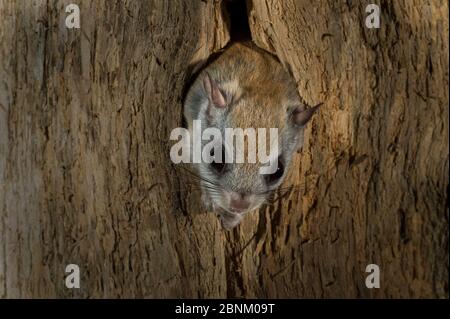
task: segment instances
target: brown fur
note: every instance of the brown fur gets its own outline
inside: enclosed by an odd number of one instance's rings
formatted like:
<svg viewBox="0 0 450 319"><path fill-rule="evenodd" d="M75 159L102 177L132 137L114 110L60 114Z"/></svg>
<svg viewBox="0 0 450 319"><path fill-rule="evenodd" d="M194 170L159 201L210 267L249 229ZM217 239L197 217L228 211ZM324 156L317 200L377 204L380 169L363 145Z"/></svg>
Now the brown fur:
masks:
<svg viewBox="0 0 450 319"><path fill-rule="evenodd" d="M267 137L271 128L278 128L280 135L286 127L287 107L299 100L289 101L288 97L296 96L296 87L292 80L277 60L268 53L241 43L235 43L228 49L208 68L208 72L212 72L217 77L226 81L230 79L236 81L237 92L232 92L233 100L230 106L232 110L230 116L233 127L246 128L266 128ZM258 174L259 164L246 163L238 165L243 174ZM245 160L249 151L247 142L245 145ZM269 138L265 149L269 151Z"/></svg>
<svg viewBox="0 0 450 319"><path fill-rule="evenodd" d="M230 196L237 193L246 195L251 203L249 210L259 207L266 199L269 193L277 188L282 182L284 175L277 175L275 182L267 182L268 175L260 174L261 163L256 155L256 163L248 162L249 147L255 147L258 155L258 128L265 128L269 138L270 128L278 128L278 152L275 161L279 158L287 171L293 154L302 143L303 137L303 127L296 124L292 114L301 114L306 107L299 96L295 82L278 61L270 54L248 44L237 43L232 45L200 74L188 93L185 105L185 116L188 122L199 118L206 127L218 127L223 133L226 128L241 129L254 128L256 133L254 146L250 144L246 135L244 142L244 163L230 163L226 171L217 175L207 163L201 163L196 166L206 187L202 190L205 203L212 204L213 209L221 212L222 220L226 228L232 228L238 224L243 215L230 212ZM270 139L266 137L266 155L270 149ZM224 102L226 107L216 107ZM211 92L215 92L221 96L214 96Z"/></svg>

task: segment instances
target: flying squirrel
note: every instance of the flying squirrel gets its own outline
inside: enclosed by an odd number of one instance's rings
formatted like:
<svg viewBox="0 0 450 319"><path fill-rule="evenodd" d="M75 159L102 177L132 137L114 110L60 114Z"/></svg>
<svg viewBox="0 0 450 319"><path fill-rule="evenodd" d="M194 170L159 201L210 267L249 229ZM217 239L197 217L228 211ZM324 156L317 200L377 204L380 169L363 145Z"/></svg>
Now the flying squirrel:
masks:
<svg viewBox="0 0 450 319"><path fill-rule="evenodd" d="M226 128L278 128L278 139L277 166L271 174L261 174L261 162L227 163L225 159L227 148L222 144L222 154L215 154L213 149L210 154L214 160L210 163L202 162L193 165L197 171L202 192L202 201L207 210L218 213L223 227L229 230L238 225L245 214L258 208L275 192L282 182L290 165L294 153L302 147L304 128L321 104L309 108L299 95L295 81L279 62L270 54L247 43L234 43L213 62L200 72L188 91L184 104L184 117L192 134L194 120L201 120L201 130L213 127L218 129L224 135ZM245 154L255 150L256 145L250 145L248 138L244 150Z"/></svg>

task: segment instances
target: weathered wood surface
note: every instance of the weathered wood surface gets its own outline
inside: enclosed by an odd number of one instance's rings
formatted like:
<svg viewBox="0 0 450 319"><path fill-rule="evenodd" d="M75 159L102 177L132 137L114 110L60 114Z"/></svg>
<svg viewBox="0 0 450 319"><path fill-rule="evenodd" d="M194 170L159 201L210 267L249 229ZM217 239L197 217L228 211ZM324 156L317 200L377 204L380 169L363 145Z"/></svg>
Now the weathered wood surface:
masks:
<svg viewBox="0 0 450 319"><path fill-rule="evenodd" d="M247 1L249 22L255 43L277 55L296 77L300 92L309 103L326 103L308 128L303 153L298 155L287 183L300 188L274 206L248 216L237 230L223 233L216 217L201 208L198 193L186 186L187 177L169 162L169 130L181 125L183 91L195 67L228 43L229 35L221 1L0 1L0 297L436 297L448 297L448 3L444 1L381 1L382 25L377 31L364 28L365 5L355 1ZM81 288L70 290L64 286L65 265L76 262L81 268ZM366 264L377 263L381 269L381 288L369 290L364 286ZM81 12L81 29L65 29L66 4L79 3Z"/></svg>

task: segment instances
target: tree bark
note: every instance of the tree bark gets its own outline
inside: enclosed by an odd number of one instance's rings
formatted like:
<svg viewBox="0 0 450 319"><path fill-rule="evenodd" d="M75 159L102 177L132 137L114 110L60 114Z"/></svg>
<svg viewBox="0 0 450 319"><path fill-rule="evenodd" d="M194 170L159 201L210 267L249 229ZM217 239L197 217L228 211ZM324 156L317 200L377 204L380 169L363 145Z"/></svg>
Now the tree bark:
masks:
<svg viewBox="0 0 450 319"><path fill-rule="evenodd" d="M230 41L230 21L222 1L42 1L0 0L0 297L113 298L117 297L176 298L245 297L249 298L388 297L448 297L448 1L380 1L381 29L365 28L365 4L351 1L247 0L247 10L252 39L259 46L276 55L297 80L300 94L310 103L325 103L306 131L303 152L297 155L285 185L296 187L281 200L247 216L236 230L223 232L216 216L203 210L198 192L186 186L189 177L169 160L170 131L182 123L182 97L195 71ZM68 289L65 285L65 266L76 263L81 269L81 289ZM74 2L81 7L81 29L65 28L66 6ZM368 289L365 284L367 264L377 264L382 272L380 289Z"/></svg>

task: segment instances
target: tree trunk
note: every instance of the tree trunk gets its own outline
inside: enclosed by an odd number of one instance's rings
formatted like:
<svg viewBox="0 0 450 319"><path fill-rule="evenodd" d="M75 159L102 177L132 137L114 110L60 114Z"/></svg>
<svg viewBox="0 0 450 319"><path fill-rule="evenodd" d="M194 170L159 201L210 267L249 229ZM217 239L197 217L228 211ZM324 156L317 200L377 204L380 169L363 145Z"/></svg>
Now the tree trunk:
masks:
<svg viewBox="0 0 450 319"><path fill-rule="evenodd" d="M365 4L358 1L248 0L247 11L252 39L259 46L275 54L296 78L300 94L311 103L325 103L306 131L303 152L297 155L285 186L297 186L285 198L246 217L238 228L230 232L223 231L216 216L203 210L198 192L185 186L189 177L169 161L170 131L182 123L182 97L194 73L213 54L229 43L231 19L222 1L48 1L0 0L0 297L91 297L151 297L155 298L238 297L300 298L307 297L448 297L448 11L448 1L377 1L381 9L380 29L365 28ZM66 5L77 2L81 13L81 29L66 29ZM67 289L65 282L67 264L78 264L81 272L81 289ZM378 264L381 274L380 289L368 289L365 284L367 264Z"/></svg>

